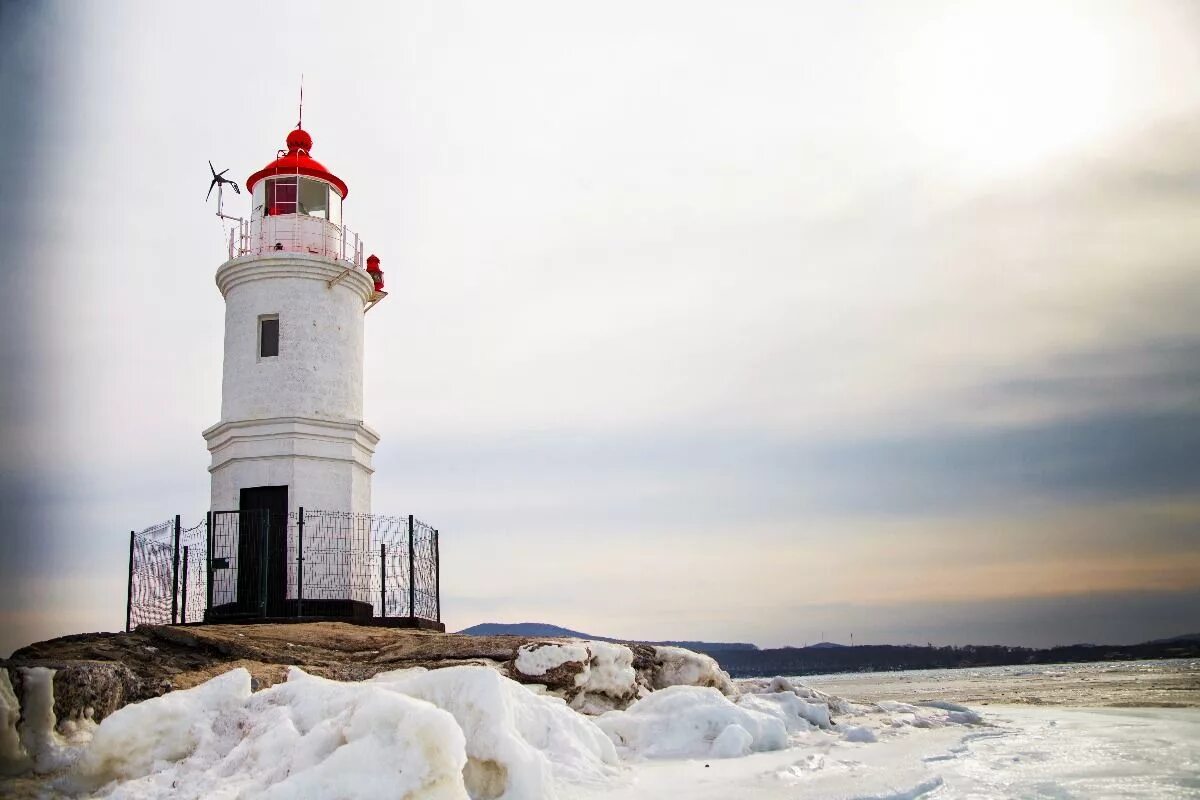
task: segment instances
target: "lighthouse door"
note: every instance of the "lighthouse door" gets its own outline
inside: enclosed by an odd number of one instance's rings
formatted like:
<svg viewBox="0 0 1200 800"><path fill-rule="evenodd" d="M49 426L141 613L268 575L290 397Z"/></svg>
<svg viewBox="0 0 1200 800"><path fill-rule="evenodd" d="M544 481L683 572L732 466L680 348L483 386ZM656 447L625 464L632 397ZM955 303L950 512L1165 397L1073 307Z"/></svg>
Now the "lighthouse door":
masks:
<svg viewBox="0 0 1200 800"><path fill-rule="evenodd" d="M248 546L240 559L242 567L238 574L238 597L247 605L258 604L263 615L270 617L283 616L287 585L286 572L288 489L287 485L243 488L240 494L240 511L266 511L267 521L266 531L259 546Z"/></svg>

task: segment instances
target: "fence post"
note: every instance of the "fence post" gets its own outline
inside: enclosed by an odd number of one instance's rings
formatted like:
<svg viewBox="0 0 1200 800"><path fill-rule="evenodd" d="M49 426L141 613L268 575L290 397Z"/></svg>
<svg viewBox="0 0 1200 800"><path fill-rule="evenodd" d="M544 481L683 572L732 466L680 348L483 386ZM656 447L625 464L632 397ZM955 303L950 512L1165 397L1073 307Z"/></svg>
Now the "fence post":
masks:
<svg viewBox="0 0 1200 800"><path fill-rule="evenodd" d="M381 590L381 609L380 614L381 618L386 617L386 544L381 542L380 549L380 568Z"/></svg>
<svg viewBox="0 0 1200 800"><path fill-rule="evenodd" d="M136 532L131 530L129 542L129 567L128 578L126 620L126 632L130 632L131 624L133 597L132 598L135 552L135 542Z"/></svg>
<svg viewBox="0 0 1200 800"><path fill-rule="evenodd" d="M179 584L179 563L180 555L179 551L181 527L180 520L180 515L176 515L174 529L172 563L172 590L171 625L177 624Z"/></svg>
<svg viewBox="0 0 1200 800"><path fill-rule="evenodd" d="M304 507L299 507L298 511L297 534L297 594L296 615L298 618L303 616L302 612L303 592L303 569Z"/></svg>
<svg viewBox="0 0 1200 800"><path fill-rule="evenodd" d="M436 621L440 623L440 542L438 529L434 529L433 536L434 563L435 581L435 595Z"/></svg>
<svg viewBox="0 0 1200 800"><path fill-rule="evenodd" d="M180 624L186 623L187 600L188 577L189 557L189 547L184 545L183 552L182 579L182 594L180 606Z"/></svg>
<svg viewBox="0 0 1200 800"><path fill-rule="evenodd" d="M209 613L211 613L213 598L213 570L212 566L213 558L213 547L212 514L211 510L206 513L206 521L205 519L207 544L206 555L206 576L207 580L206 593L206 604L204 620L207 621Z"/></svg>
<svg viewBox="0 0 1200 800"><path fill-rule="evenodd" d="M408 517L408 564L409 596L409 615L410 619L415 619L415 583L414 560L414 517L410 514Z"/></svg>

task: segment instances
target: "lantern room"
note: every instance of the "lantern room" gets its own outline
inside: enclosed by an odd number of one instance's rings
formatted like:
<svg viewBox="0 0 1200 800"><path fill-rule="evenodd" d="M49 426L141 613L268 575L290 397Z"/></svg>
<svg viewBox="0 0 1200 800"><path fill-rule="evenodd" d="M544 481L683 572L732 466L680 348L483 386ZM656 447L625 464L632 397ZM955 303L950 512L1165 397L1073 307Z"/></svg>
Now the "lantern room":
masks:
<svg viewBox="0 0 1200 800"><path fill-rule="evenodd" d="M311 156L313 141L311 135L300 126L288 132L285 150L278 151L276 159L249 177L245 184L251 196L251 215L240 234L241 244L236 249L241 253L253 252L259 254L271 251L304 252L347 260L362 268L361 242L344 227L343 203L349 191L346 183Z"/></svg>
<svg viewBox="0 0 1200 800"><path fill-rule="evenodd" d="M280 151L276 160L249 177L246 182L247 189L252 192L253 216L275 216L298 213L327 220L339 226L342 220L342 203L348 193L347 184L310 156L313 142L309 133L299 127L289 132L286 139L287 151Z"/></svg>

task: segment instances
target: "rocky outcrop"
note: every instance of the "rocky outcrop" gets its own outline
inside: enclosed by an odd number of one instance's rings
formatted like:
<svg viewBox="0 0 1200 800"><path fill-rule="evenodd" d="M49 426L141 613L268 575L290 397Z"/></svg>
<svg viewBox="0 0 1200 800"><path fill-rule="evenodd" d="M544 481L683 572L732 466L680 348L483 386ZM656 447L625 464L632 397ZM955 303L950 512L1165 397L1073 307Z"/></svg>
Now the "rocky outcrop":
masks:
<svg viewBox="0 0 1200 800"><path fill-rule="evenodd" d="M3 662L15 695L24 702L27 668L48 666L53 672L54 713L58 720L101 720L123 705L199 684L238 666L249 670L255 690L284 681L289 666L299 666L310 674L342 681L362 681L381 673L412 667L432 669L468 664L489 666L522 683L539 685L567 701L575 710L593 714L624 707L652 690L681 683L733 690L728 678L710 657L679 648L519 636L480 636L324 622L299 624L143 626L130 633L99 633L70 636L30 645Z"/></svg>
<svg viewBox="0 0 1200 800"><path fill-rule="evenodd" d="M53 696L55 717L59 721L89 719L98 721L130 702L148 698L156 693L147 690L142 680L121 662L40 660L24 664L25 667L45 667L53 670ZM25 684L29 669L9 669L9 678L15 695L20 698L27 695Z"/></svg>

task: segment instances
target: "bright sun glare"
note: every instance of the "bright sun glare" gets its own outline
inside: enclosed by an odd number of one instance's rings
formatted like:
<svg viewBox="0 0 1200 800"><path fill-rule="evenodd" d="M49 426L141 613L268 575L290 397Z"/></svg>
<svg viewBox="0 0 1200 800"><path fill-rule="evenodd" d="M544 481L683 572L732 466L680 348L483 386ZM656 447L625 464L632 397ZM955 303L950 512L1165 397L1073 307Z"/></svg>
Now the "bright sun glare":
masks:
<svg viewBox="0 0 1200 800"><path fill-rule="evenodd" d="M1051 157L1086 145L1114 128L1119 121L1113 102L1118 65L1117 37L1106 29L1110 20L1047 5L1025 11L957 11L940 20L915 42L912 99L910 123L919 139L952 157L963 172L999 174L1023 169Z"/></svg>

